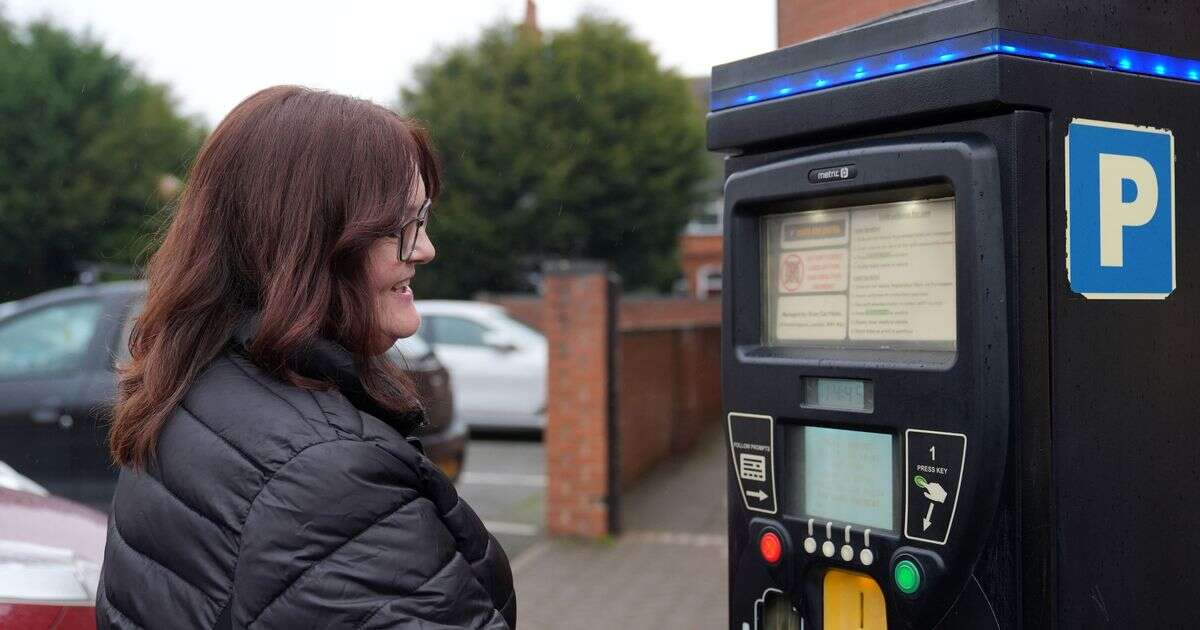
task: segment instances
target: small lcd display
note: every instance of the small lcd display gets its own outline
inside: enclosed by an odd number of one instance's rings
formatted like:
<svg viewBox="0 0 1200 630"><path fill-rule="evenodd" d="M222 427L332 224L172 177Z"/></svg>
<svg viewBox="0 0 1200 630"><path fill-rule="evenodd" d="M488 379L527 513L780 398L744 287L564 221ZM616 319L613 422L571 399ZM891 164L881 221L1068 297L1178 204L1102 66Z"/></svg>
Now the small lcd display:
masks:
<svg viewBox="0 0 1200 630"><path fill-rule="evenodd" d="M867 380L831 378L803 377L803 406L813 408L869 412L873 410L873 383Z"/></svg>
<svg viewBox="0 0 1200 630"><path fill-rule="evenodd" d="M952 351L956 348L955 201L952 196L905 201L788 212L770 214L761 218L764 340L769 345Z"/></svg>
<svg viewBox="0 0 1200 630"><path fill-rule="evenodd" d="M787 433L789 512L813 518L885 530L895 530L893 437L889 434L808 426L795 426L786 428Z"/></svg>

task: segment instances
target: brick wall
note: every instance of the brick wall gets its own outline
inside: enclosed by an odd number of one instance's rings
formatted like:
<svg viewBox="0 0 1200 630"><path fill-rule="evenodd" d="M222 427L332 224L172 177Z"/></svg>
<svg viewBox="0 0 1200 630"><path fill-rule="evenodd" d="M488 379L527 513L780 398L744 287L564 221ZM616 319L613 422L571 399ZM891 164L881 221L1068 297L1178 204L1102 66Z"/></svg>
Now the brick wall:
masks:
<svg viewBox="0 0 1200 630"><path fill-rule="evenodd" d="M674 332L669 330L622 332L619 339L618 387L618 414L620 445L620 479L622 486L627 486L647 471L653 463L670 451L674 424L675 400L679 377L674 352L676 344Z"/></svg>
<svg viewBox="0 0 1200 630"><path fill-rule="evenodd" d="M720 299L700 299L660 296L622 296L618 304L618 325L621 330L643 330L649 328L670 328L704 326L720 327ZM518 294L484 294L476 295L477 300L496 304L505 308L508 314L538 330L544 330L543 317L545 310L543 296Z"/></svg>
<svg viewBox="0 0 1200 630"><path fill-rule="evenodd" d="M690 449L701 435L719 420L721 413L719 345L720 325L690 327L622 330L619 337L618 381L619 461L620 481L623 487L630 485L664 459Z"/></svg>
<svg viewBox="0 0 1200 630"><path fill-rule="evenodd" d="M721 315L721 303L719 299L709 299L705 300L688 298L649 296L631 296L620 299L618 324L621 331L669 328L720 327Z"/></svg>
<svg viewBox="0 0 1200 630"><path fill-rule="evenodd" d="M815 0L777 0L777 47L783 47L798 43L879 17L905 9L928 3L928 0Z"/></svg>

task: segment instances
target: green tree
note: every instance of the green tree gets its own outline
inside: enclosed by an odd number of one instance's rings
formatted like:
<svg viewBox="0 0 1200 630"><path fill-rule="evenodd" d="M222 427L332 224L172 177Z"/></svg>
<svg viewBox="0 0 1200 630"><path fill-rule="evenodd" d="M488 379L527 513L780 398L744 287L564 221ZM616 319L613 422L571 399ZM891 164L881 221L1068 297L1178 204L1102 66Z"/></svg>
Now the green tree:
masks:
<svg viewBox="0 0 1200 630"><path fill-rule="evenodd" d="M201 125L177 114L167 88L140 77L129 63L110 53L88 35L78 36L44 21L20 27L0 17L0 271L0 302L73 282L76 263L87 261L131 264L145 243L144 236L153 230L164 201L159 189L165 175L181 176L205 134Z"/></svg>
<svg viewBox="0 0 1200 630"><path fill-rule="evenodd" d="M419 293L424 297L465 297L478 290L505 291L521 288L524 274L546 258L571 257L610 260L628 288L663 289L677 276L677 237L693 211L699 184L708 173L703 142L703 119L684 79L674 71L663 69L647 45L633 38L625 25L592 17L583 17L571 29L540 34L502 24L486 31L477 42L448 49L417 69L415 86L401 90L400 109L428 125L446 169L445 191L435 211L431 232L439 248L438 261L420 274Z"/></svg>

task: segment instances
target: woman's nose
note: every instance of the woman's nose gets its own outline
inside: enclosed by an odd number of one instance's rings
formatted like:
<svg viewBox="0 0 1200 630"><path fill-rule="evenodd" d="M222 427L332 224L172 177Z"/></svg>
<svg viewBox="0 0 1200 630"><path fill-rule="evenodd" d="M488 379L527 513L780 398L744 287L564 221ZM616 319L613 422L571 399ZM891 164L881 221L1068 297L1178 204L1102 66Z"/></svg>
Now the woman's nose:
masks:
<svg viewBox="0 0 1200 630"><path fill-rule="evenodd" d="M436 254L436 250L426 230L422 227L419 231L418 239L414 249L413 254L410 260L413 264L426 264L433 260Z"/></svg>

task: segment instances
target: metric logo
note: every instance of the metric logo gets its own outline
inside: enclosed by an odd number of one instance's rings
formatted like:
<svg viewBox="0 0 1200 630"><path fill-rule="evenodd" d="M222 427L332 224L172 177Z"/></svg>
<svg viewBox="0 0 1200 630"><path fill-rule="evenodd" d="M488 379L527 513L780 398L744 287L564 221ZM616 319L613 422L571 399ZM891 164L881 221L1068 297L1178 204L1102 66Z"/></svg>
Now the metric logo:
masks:
<svg viewBox="0 0 1200 630"><path fill-rule="evenodd" d="M1170 131L1115 123L1076 119L1070 124L1066 142L1067 267L1071 289L1091 299L1163 299L1175 289L1175 228L1174 151L1173 136Z"/></svg>

